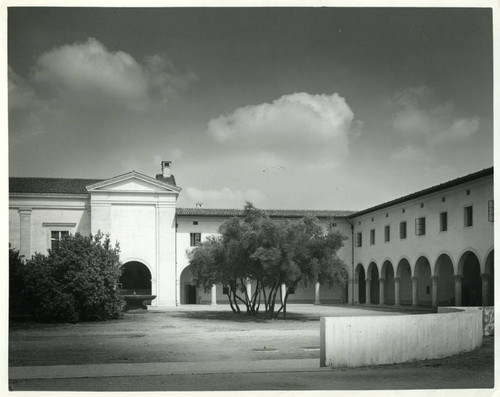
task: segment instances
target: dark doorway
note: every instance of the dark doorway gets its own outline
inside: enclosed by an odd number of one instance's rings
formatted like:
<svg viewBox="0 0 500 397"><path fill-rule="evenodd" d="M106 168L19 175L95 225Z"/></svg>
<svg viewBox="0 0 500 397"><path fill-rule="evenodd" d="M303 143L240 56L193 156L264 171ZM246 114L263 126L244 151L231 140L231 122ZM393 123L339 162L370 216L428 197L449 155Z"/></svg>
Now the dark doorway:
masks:
<svg viewBox="0 0 500 397"><path fill-rule="evenodd" d="M371 279L370 298L372 304L379 304L380 298L379 272L377 267L375 263L371 263L371 270L369 270L369 274Z"/></svg>
<svg viewBox="0 0 500 397"><path fill-rule="evenodd" d="M185 286L186 302L188 304L196 304L196 286L192 285L187 285Z"/></svg>
<svg viewBox="0 0 500 397"><path fill-rule="evenodd" d="M464 263L463 264L462 293L462 306L482 306L482 282L480 274L480 268L479 261L474 253L468 251L463 258Z"/></svg>

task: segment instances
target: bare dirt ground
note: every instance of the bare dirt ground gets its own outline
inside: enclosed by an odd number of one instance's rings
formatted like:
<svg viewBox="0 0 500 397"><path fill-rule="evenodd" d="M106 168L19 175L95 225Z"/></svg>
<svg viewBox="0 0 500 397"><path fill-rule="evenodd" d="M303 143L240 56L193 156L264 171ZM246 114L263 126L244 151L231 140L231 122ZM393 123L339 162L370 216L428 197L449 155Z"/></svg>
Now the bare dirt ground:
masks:
<svg viewBox="0 0 500 397"><path fill-rule="evenodd" d="M113 321L72 324L11 323L9 335L9 367L93 364L144 363L242 361L319 359L319 317L324 316L346 316L401 315L396 311L387 312L342 306L289 305L288 320L268 320L262 317L255 318L244 314L235 315L225 307L195 306L159 311L134 310L126 313L123 319ZM145 376L141 377L86 379L71 379L10 380L11 390L196 390L327 389L418 388L469 388L492 388L494 380L494 337L484 338L483 346L475 351L447 358L403 364L337 370L321 369L306 374L290 372L280 374L280 383L271 373L249 374L241 373L236 377L229 374L209 375L181 375L166 377ZM389 376L391 387L384 387L384 374Z"/></svg>

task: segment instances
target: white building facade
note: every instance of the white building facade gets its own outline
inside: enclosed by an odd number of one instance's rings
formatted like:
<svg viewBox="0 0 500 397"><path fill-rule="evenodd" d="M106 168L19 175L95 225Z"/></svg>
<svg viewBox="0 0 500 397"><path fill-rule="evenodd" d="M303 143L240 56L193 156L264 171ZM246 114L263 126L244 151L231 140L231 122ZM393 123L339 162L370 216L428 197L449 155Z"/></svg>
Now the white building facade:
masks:
<svg viewBox="0 0 500 397"><path fill-rule="evenodd" d="M347 238L338 255L345 260L351 279L347 288L310 285L297 289L289 298L289 302L418 305L487 305L493 303L493 167L360 212L287 210L267 210L272 219L298 219L306 215L315 215L325 227L331 224ZM177 200L181 191L170 172L170 162L162 162L162 173L153 178L133 171L107 180L43 178L10 178L9 193L9 242L27 259L36 252L46 253L66 233L94 234L100 231L107 233L120 244L123 272L122 283L127 294L154 295L153 306L172 306L186 304L220 304L228 301L223 286L216 285L209 292L196 287L186 255L197 243L218 232L220 225L230 217L243 215L243 210L227 209L177 208Z"/></svg>

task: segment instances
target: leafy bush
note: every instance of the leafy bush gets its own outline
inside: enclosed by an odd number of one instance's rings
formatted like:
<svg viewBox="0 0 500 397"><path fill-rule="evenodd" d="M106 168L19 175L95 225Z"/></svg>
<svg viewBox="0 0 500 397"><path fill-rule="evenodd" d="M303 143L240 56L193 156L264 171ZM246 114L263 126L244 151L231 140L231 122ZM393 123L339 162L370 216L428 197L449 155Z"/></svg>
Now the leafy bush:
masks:
<svg viewBox="0 0 500 397"><path fill-rule="evenodd" d="M60 321L73 322L117 318L121 315L124 305L124 301L120 294L119 281L121 274L118 245L112 246L108 235L99 234L92 236L84 236L78 233L74 235L63 236L56 249L49 250L48 255L37 254L27 261L22 271L22 304L38 321L49 322Z"/></svg>
<svg viewBox="0 0 500 397"><path fill-rule="evenodd" d="M23 269L23 258L19 251L11 247L11 245L9 242L9 310L10 314L21 314L23 310L21 305L22 301L23 275L22 273Z"/></svg>

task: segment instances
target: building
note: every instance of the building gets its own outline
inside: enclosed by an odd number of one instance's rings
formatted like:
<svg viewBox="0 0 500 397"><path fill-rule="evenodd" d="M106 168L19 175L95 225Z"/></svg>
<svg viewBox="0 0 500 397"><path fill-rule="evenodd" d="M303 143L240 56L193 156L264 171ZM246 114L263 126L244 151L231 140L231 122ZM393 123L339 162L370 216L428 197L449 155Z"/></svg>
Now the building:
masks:
<svg viewBox="0 0 500 397"><path fill-rule="evenodd" d="M380 304L443 305L493 305L493 168L489 168L359 212L335 211L267 210L270 217L277 219L297 219L307 214L315 215L325 227L330 223L348 238L338 255L344 259L350 270L350 284L345 290L317 285L297 289L289 298L289 302L307 302L316 303L339 302ZM10 178L9 191L9 241L25 258L53 247L65 233L95 233L100 230L109 234L120 243L123 268L122 285L128 293L156 295L153 306L171 306L196 303L220 303L227 300L222 286L213 286L209 293L195 287L186 253L208 236L217 233L220 225L232 216L241 216L244 211L232 209L177 208L177 199L181 191L171 173L171 162L162 161L162 173L153 178L134 171L108 179Z"/></svg>

